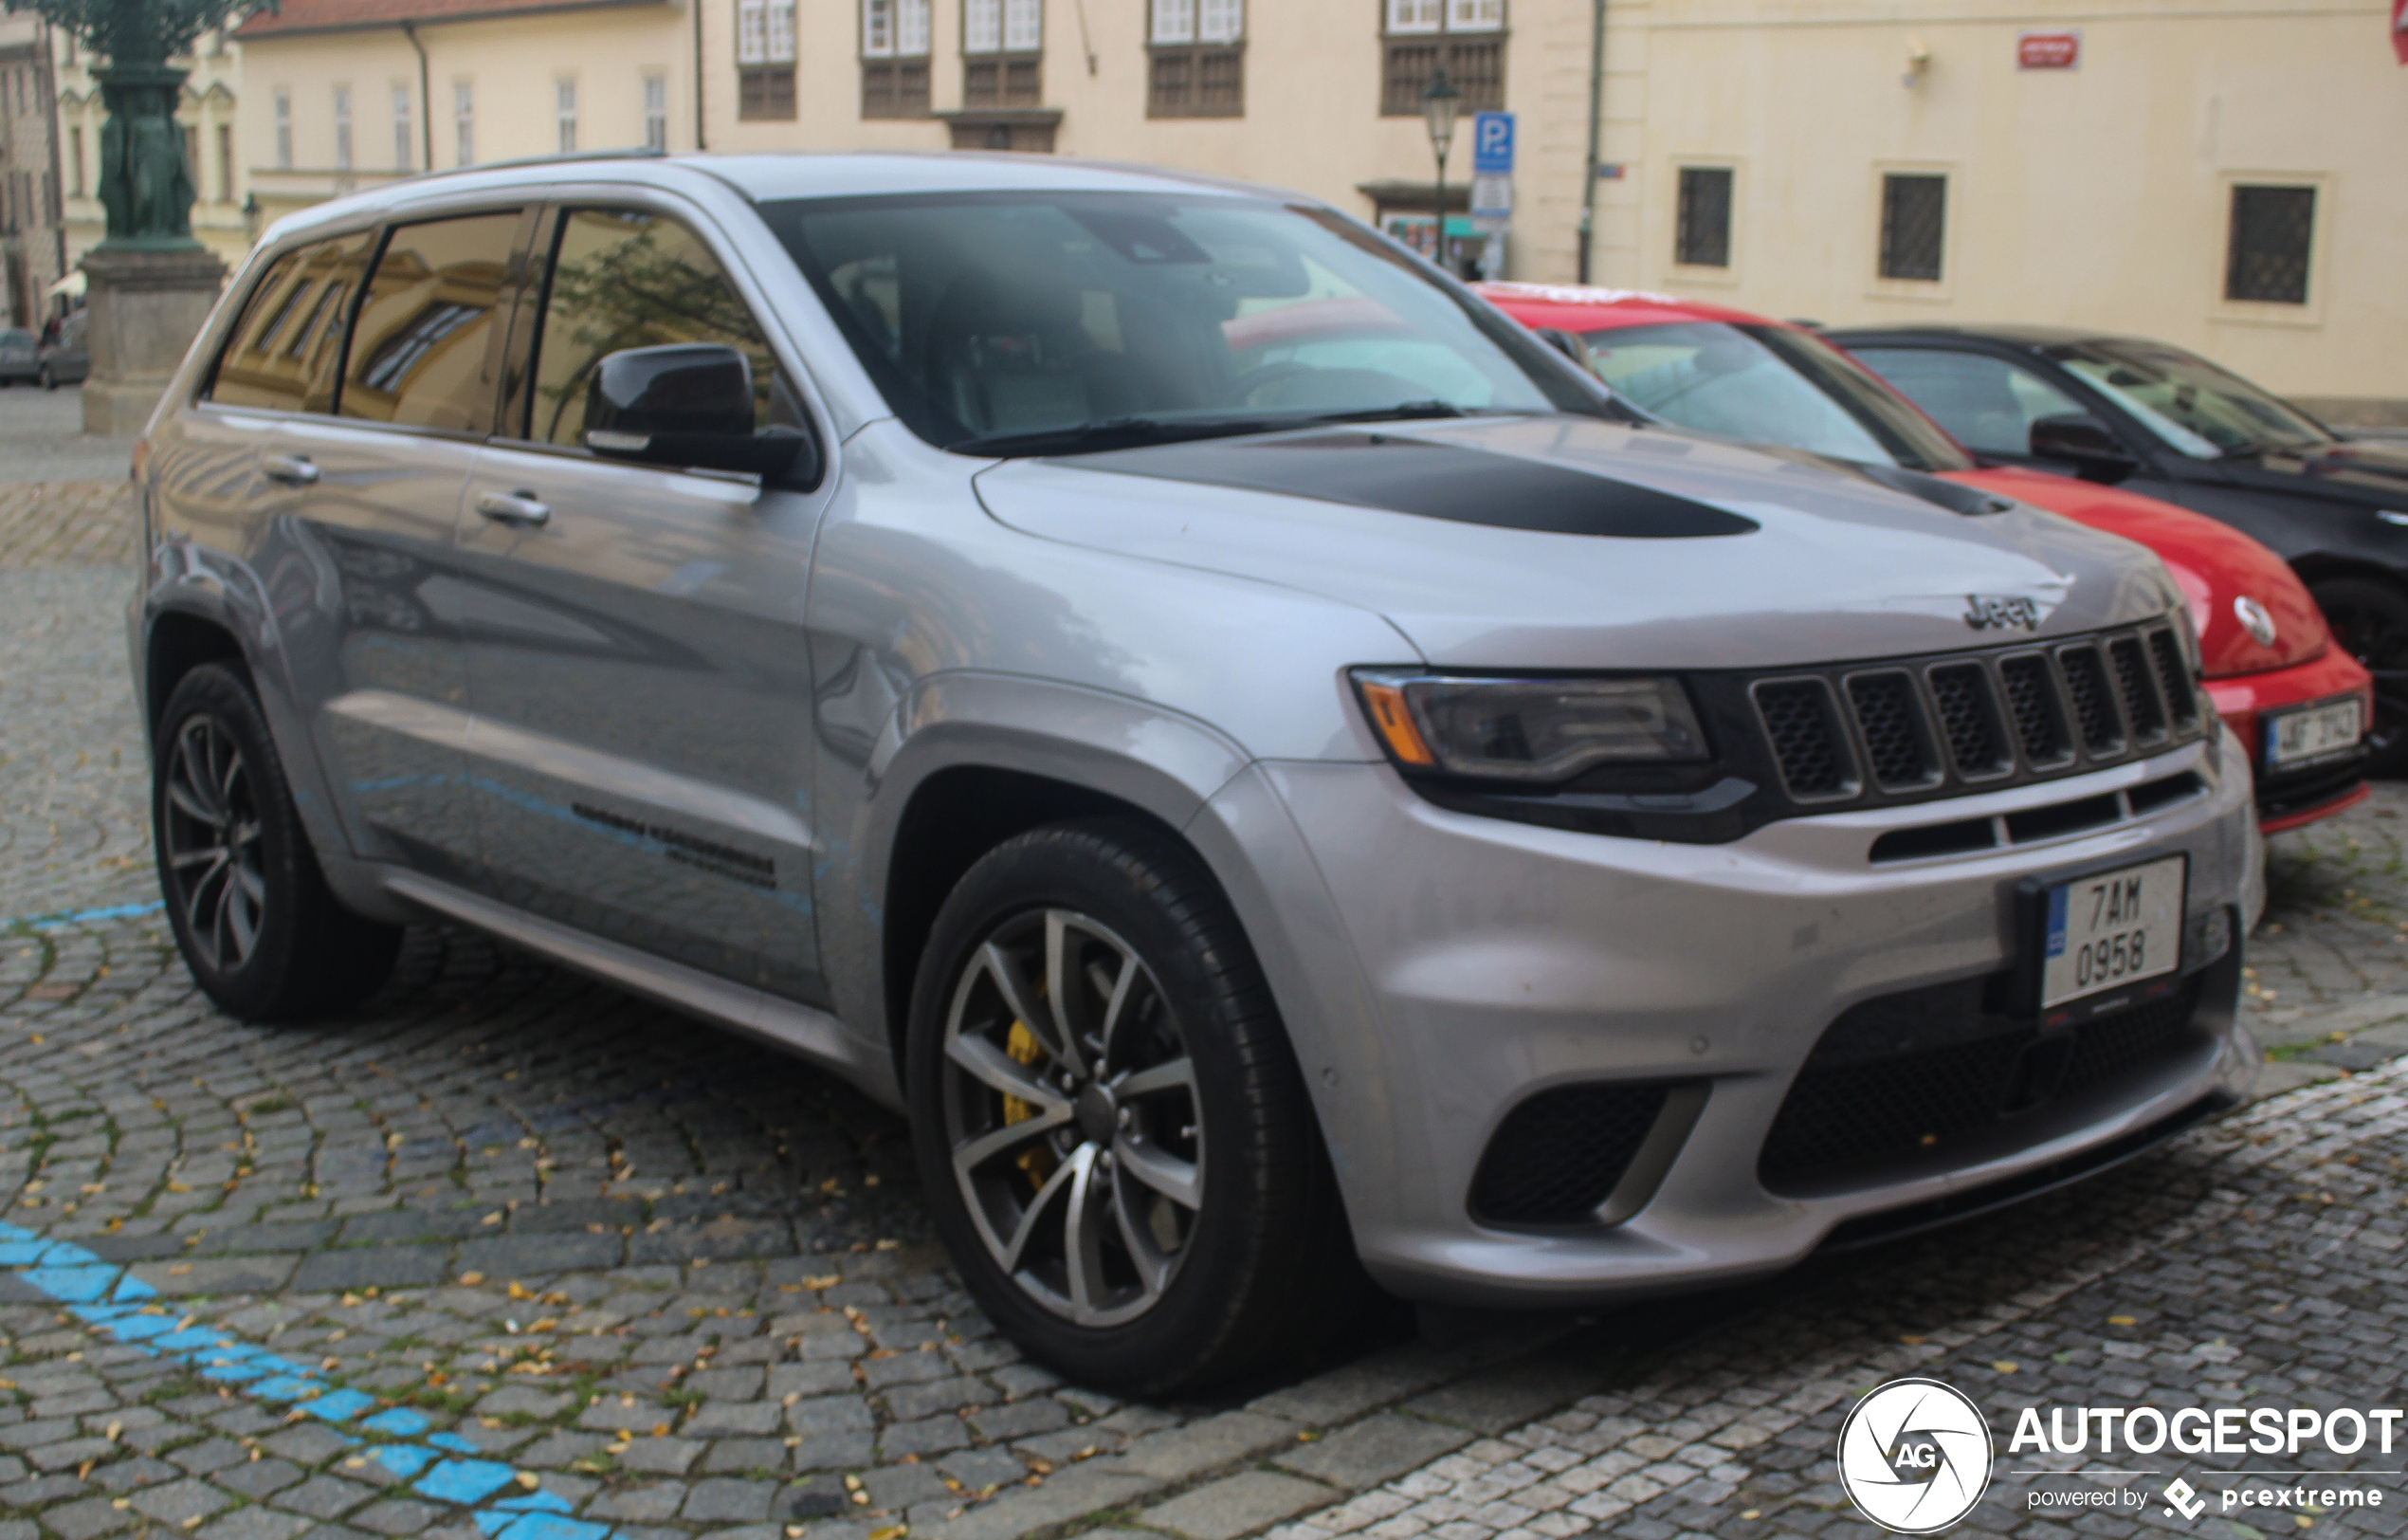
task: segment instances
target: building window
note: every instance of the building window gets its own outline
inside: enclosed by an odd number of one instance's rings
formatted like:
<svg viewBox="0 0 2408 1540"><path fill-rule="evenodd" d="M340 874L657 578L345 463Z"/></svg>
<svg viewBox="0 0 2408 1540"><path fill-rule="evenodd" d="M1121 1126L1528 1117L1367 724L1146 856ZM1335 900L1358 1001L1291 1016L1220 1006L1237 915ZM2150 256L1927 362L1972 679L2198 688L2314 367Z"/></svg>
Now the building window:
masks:
<svg viewBox="0 0 2408 1540"><path fill-rule="evenodd" d="M1730 260L1733 171L1725 167L1683 167L1679 170L1674 260L1677 266L1728 267Z"/></svg>
<svg viewBox="0 0 2408 1540"><path fill-rule="evenodd" d="M1042 0L963 0L964 105L965 109L1032 108L1040 104L1041 91Z"/></svg>
<svg viewBox="0 0 2408 1540"><path fill-rule="evenodd" d="M275 163L279 170L291 170L294 164L292 110L289 91L274 92L273 107ZM79 172L77 193L82 196L81 172Z"/></svg>
<svg viewBox="0 0 2408 1540"><path fill-rule="evenodd" d="M666 77L661 75L645 75L642 80L644 111L644 143L647 148L658 152L666 152L667 148L667 88Z"/></svg>
<svg viewBox="0 0 2408 1540"><path fill-rule="evenodd" d="M219 201L230 204L236 201L233 129L231 125L221 123L216 128L216 142Z"/></svg>
<svg viewBox="0 0 2408 1540"><path fill-rule="evenodd" d="M1946 180L1944 175L1890 174L1884 176L1878 272L1883 279L1934 282L1941 280L1945 220Z"/></svg>
<svg viewBox="0 0 2408 1540"><path fill-rule="evenodd" d="M862 117L866 119L925 118L930 110L929 62L931 31L929 0L862 0Z"/></svg>
<svg viewBox="0 0 2408 1540"><path fill-rule="evenodd" d="M85 174L83 149L83 131L79 125L68 130L68 156L71 183L71 195L78 198L85 196Z"/></svg>
<svg viewBox="0 0 2408 1540"><path fill-rule="evenodd" d="M795 33L794 0L738 0L739 119L790 120L795 119Z"/></svg>
<svg viewBox="0 0 2408 1540"><path fill-rule="evenodd" d="M411 89L407 84L394 84L391 93L392 122L393 163L396 171L406 173L413 170L414 155L412 146L413 108Z"/></svg>
<svg viewBox="0 0 2408 1540"><path fill-rule="evenodd" d="M456 164L463 166L473 164L476 158L474 100L472 82L456 81L454 89L455 150Z"/></svg>
<svg viewBox="0 0 2408 1540"><path fill-rule="evenodd" d="M556 82L556 148L560 154L574 153L577 147L577 96L576 82L573 79L562 79Z"/></svg>
<svg viewBox="0 0 2408 1540"><path fill-rule="evenodd" d="M1382 0L1384 16L1382 116L1420 116L1421 97L1441 64L1459 93L1462 112L1504 110L1505 102L1505 0Z"/></svg>
<svg viewBox="0 0 2408 1540"><path fill-rule="evenodd" d="M2308 271L2314 220L2315 188L2303 186L2237 186L2233 187L2225 293L2227 301L2303 305L2308 302Z"/></svg>
<svg viewBox="0 0 2408 1540"><path fill-rule="evenodd" d="M1244 0L1152 0L1149 49L1149 118L1233 117L1243 115L1243 38Z"/></svg>
<svg viewBox="0 0 2408 1540"><path fill-rule="evenodd" d="M333 107L335 140L335 168L339 171L350 171L353 166L353 129L350 88L346 85L333 86Z"/></svg>
<svg viewBox="0 0 2408 1540"><path fill-rule="evenodd" d="M183 125L181 133L183 154L188 174L192 180L196 197L199 192L199 178L203 166L199 125Z"/></svg>

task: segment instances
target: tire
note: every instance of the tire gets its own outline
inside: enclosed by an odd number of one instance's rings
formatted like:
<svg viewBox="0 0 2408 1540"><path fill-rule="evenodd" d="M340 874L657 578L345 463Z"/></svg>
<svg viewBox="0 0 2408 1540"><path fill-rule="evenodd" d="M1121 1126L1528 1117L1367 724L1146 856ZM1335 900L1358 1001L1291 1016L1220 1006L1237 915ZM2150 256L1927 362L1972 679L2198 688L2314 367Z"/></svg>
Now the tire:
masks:
<svg viewBox="0 0 2408 1540"><path fill-rule="evenodd" d="M2377 779L2408 778L2408 594L2380 579L2334 578L2312 586L2311 593L2339 643L2375 675L2375 713L2367 734L2369 753L2365 773Z"/></svg>
<svg viewBox="0 0 2408 1540"><path fill-rule="evenodd" d="M1309 1352L1359 1318L1373 1290L1357 1258L1331 1169L1286 1031L1234 915L1198 862L1173 839L1131 819L1096 817L1019 834L976 862L940 908L914 986L906 1054L914 1144L934 1223L983 1310L1033 1358L1076 1382L1131 1396L1162 1396L1226 1380ZM1071 1261L1072 1218L1091 1219L1081 1230L1085 1268ZM1048 978L1074 980L1057 1014ZM1085 1047L1060 1047L1065 1017Z"/></svg>
<svg viewBox="0 0 2408 1540"><path fill-rule="evenodd" d="M327 886L294 804L261 706L246 679L224 664L208 664L191 670L176 686L162 715L154 751L153 834L165 906L186 962L200 988L228 1015L251 1022L283 1021L337 1011L374 992L391 974L402 930L362 919L338 906Z"/></svg>

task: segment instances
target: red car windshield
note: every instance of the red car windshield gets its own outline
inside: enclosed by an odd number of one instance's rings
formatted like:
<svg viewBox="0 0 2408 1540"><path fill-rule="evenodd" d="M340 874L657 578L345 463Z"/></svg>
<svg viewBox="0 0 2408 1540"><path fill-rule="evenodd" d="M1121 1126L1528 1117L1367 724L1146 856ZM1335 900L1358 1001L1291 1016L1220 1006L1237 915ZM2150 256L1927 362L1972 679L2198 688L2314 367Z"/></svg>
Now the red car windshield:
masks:
<svg viewBox="0 0 2408 1540"><path fill-rule="evenodd" d="M1776 443L1838 458L1934 473L1975 468L1976 461L1904 399L1833 347L1802 331L1782 327L1692 321L1593 330L1580 335L1591 371L1631 404L1677 426L1743 440Z"/></svg>

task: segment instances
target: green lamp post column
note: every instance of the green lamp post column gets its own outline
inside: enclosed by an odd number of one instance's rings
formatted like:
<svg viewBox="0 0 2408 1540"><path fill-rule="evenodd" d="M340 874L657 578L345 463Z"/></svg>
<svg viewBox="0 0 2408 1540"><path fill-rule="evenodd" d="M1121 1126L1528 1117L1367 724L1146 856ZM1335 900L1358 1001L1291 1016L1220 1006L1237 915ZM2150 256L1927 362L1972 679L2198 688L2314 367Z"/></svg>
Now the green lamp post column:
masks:
<svg viewBox="0 0 2408 1540"><path fill-rule="evenodd" d="M214 302L226 274L222 262L192 235L191 214L196 188L175 116L187 72L167 62L188 51L200 33L274 6L276 0L4 0L7 10L32 10L75 37L94 56L110 62L93 69L108 115L101 132L98 198L105 213L105 235L81 260L87 280L89 374L82 393L85 431L115 436L139 432Z"/></svg>

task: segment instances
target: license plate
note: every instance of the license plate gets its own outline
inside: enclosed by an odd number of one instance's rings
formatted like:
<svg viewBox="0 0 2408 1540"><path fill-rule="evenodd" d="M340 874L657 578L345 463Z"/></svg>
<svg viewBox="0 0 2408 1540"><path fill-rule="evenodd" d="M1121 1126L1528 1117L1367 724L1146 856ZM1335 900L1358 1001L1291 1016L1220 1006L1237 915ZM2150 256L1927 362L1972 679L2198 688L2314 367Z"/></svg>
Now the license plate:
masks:
<svg viewBox="0 0 2408 1540"><path fill-rule="evenodd" d="M2041 1005L2044 1010L2087 996L2174 971L2180 966L2187 858L2180 855L2092 875L2049 889L2045 915Z"/></svg>
<svg viewBox="0 0 2408 1540"><path fill-rule="evenodd" d="M2354 697L2265 718L2262 724L2266 765L2271 770L2277 770L2357 745L2362 733L2362 704Z"/></svg>

